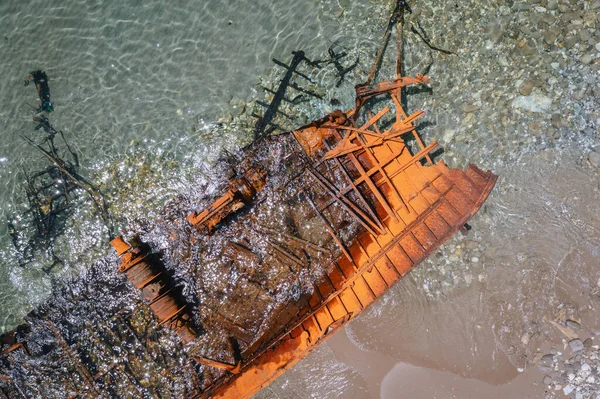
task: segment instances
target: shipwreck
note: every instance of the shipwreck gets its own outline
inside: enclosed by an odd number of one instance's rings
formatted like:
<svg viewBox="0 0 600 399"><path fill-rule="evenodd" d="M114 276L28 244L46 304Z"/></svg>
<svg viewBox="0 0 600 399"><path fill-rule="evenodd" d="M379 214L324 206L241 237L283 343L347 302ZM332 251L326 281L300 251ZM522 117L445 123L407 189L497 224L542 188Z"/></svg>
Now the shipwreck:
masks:
<svg viewBox="0 0 600 399"><path fill-rule="evenodd" d="M398 0L367 82L356 87L356 103L351 110L337 111L298 129L257 140L223 165L223 189L216 195L199 198L180 197L167 205L160 220L137 235L112 239L119 261L112 257L99 261L90 271L93 283L73 284L27 317L26 324L2 336L0 351L0 398L147 398L170 397L193 398L248 398L282 374L355 317L459 230L466 232L465 224L480 208L495 185L497 176L469 164L465 171L452 169L432 156L439 143L425 144L416 129L416 121L425 114L421 110L408 114L402 104L404 87L429 83L426 76L407 77L402 74L402 26L406 3ZM392 81L373 82L391 32L396 25L398 34L397 74ZM194 284L180 284L183 276Z"/></svg>

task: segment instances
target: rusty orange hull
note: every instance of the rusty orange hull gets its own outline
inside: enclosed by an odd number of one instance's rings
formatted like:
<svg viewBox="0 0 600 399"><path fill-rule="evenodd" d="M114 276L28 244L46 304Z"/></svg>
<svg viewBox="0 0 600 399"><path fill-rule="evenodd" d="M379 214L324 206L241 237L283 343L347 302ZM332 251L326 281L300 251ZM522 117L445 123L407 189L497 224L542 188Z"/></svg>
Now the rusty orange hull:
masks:
<svg viewBox="0 0 600 399"><path fill-rule="evenodd" d="M344 256L337 261L328 275L315 292L308 306L284 328L278 338L262 352L244 366L239 374L231 376L211 397L218 398L248 398L267 385L300 360L361 312L454 234L478 211L494 187L497 177L470 164L465 172L449 169L443 162L430 167L416 164L394 175L394 169L399 170L401 161L395 166L390 166L389 173L393 184L403 189L410 199L407 204L411 212L407 212L399 203L391 201L395 210L400 217L396 221L389 217L383 219L387 234L374 235L364 231L348 250L351 260ZM409 182L419 188L406 191ZM390 187L385 190L386 197L392 198ZM414 182L417 175L422 182Z"/></svg>

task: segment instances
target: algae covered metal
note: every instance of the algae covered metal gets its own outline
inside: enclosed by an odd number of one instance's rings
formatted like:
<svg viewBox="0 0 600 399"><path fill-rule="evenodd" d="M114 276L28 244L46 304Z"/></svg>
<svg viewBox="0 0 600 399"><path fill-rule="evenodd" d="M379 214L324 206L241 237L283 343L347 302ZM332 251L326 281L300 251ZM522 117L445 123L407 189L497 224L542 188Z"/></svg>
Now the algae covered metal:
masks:
<svg viewBox="0 0 600 399"><path fill-rule="evenodd" d="M432 155L438 143L424 144L414 125L423 112L407 113L402 105L403 87L428 84L427 76L403 77L400 56L395 80L373 84L374 77L393 26L398 23L399 50L405 1L397 2L382 45L367 82L356 87L356 106L348 111L337 111L296 130L256 141L223 163L222 191L201 197L183 196L166 205L159 220L142 228L137 235L111 241L120 259L118 267L113 256L92 265L86 283L76 283L28 316L26 325L3 337L0 376L0 392L5 397L116 397L249 398L359 314L464 225L484 203L498 177L469 164L465 171L451 169Z"/></svg>

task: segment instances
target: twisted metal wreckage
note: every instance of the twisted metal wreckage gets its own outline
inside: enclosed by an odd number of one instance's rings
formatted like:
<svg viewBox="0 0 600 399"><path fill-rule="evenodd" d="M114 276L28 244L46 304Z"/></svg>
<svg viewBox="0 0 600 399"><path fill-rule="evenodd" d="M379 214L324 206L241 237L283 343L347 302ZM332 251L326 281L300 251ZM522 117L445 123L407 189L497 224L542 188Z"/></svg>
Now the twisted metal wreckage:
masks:
<svg viewBox="0 0 600 399"><path fill-rule="evenodd" d="M402 76L402 26L406 3L398 1L367 82L356 87L356 106L346 112L336 111L300 129L259 140L241 151L227 175L228 186L219 198L177 199L165 207L162 218L147 230L127 240L119 236L111 242L121 260L117 271L126 275L128 281L113 278L113 257L101 260L91 268L87 282L76 281L27 317L26 324L3 336L0 375L0 398L40 397L45 398L116 397L247 398L257 392L340 329L460 229L484 203L498 177L471 164L465 171L450 169L442 161L435 163L431 155L439 143L424 144L415 128L415 121L425 113L418 111L408 116L402 106L402 91L406 86L428 84L427 76ZM392 28L397 23L399 53L395 80L372 84ZM392 102L374 114L370 111L372 100L387 96ZM187 276L188 284L177 284Z"/></svg>

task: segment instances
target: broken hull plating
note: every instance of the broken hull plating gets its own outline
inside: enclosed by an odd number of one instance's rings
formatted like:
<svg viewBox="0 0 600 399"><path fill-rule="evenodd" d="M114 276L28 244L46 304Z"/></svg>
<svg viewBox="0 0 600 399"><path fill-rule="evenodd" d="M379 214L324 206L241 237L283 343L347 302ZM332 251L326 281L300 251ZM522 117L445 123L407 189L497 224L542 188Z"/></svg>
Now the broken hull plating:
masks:
<svg viewBox="0 0 600 399"><path fill-rule="evenodd" d="M308 305L286 326L275 340L251 360L246 363L239 374L231 376L206 397L223 398L249 398L298 362L319 345L343 327L433 252L457 231L463 229L468 220L479 210L495 185L497 176L489 172L484 172L471 163L465 172L448 168L443 162L429 167L416 163L395 175L401 169L402 157L399 157L397 165L390 165L388 172L394 185L404 188L401 193L407 194L410 199L407 204L411 212L404 211L399 202L390 201L398 215L398 220L387 217L382 220L387 234L375 235L363 230L348 250L351 260L346 255L337 260L325 279L316 289ZM407 185L418 175L420 188L406 192ZM389 187L383 188L384 194L389 199L393 198Z"/></svg>

